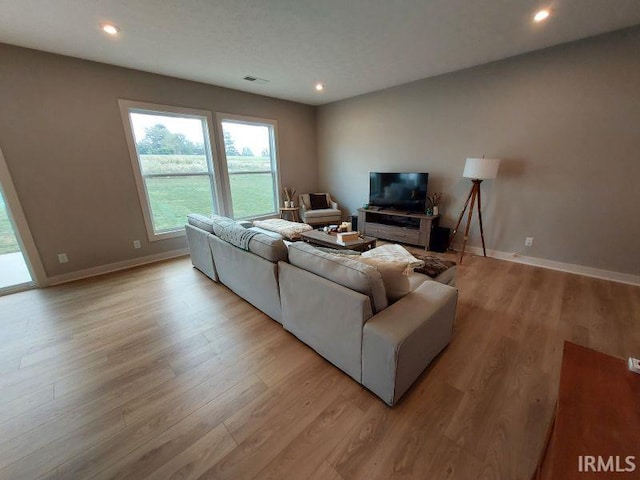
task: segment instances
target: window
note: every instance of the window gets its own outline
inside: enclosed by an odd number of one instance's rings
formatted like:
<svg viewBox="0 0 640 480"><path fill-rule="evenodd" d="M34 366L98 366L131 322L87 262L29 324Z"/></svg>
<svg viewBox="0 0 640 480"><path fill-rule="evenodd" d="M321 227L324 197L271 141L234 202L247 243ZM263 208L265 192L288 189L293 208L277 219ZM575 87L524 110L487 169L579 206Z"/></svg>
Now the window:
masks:
<svg viewBox="0 0 640 480"><path fill-rule="evenodd" d="M155 240L183 235L187 214L195 212L209 214L218 211L216 180L210 137L211 116L208 112L119 100L130 150L134 172L147 228L149 239Z"/></svg>
<svg viewBox="0 0 640 480"><path fill-rule="evenodd" d="M184 224L189 213L208 214L217 213L239 219L273 216L278 210L278 186L276 144L276 121L225 114L217 115L222 158L216 158L212 132L213 122L211 112L123 100L119 100L120 107L148 236L151 241L184 235Z"/></svg>
<svg viewBox="0 0 640 480"><path fill-rule="evenodd" d="M223 114L218 114L226 164L227 180L229 185L228 214L237 219L272 215L277 212L278 204L278 185L276 145L276 122L269 120Z"/></svg>

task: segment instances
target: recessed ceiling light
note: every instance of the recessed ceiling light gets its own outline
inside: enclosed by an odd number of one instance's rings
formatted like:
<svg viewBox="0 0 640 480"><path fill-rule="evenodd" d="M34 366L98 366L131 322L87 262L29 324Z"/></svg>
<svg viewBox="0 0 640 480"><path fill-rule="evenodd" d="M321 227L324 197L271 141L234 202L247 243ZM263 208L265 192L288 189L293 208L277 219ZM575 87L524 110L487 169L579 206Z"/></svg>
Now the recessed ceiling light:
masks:
<svg viewBox="0 0 640 480"><path fill-rule="evenodd" d="M120 28L115 25L108 23L103 23L99 25L101 29L102 30L106 33L110 35L116 35L120 32Z"/></svg>
<svg viewBox="0 0 640 480"><path fill-rule="evenodd" d="M550 11L547 9L543 9L539 11L534 15L534 21L536 22L540 22L546 19L550 16Z"/></svg>
<svg viewBox="0 0 640 480"><path fill-rule="evenodd" d="M321 83L317 83L315 86L315 90L318 91L323 91L324 89L324 85Z"/></svg>

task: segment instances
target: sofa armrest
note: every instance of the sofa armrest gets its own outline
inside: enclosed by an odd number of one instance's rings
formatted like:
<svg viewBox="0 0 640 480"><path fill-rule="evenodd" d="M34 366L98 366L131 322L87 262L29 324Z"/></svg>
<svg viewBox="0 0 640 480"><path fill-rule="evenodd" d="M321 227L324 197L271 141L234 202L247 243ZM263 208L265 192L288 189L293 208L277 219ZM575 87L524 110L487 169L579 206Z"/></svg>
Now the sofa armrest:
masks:
<svg viewBox="0 0 640 480"><path fill-rule="evenodd" d="M362 384L390 405L396 403L440 351L444 349L452 336L458 293L456 289L436 282L425 282L415 290L373 317L365 325L363 331L362 370Z"/></svg>
<svg viewBox="0 0 640 480"><path fill-rule="evenodd" d="M331 205L332 209L337 210L338 210L338 203L334 201L331 201Z"/></svg>

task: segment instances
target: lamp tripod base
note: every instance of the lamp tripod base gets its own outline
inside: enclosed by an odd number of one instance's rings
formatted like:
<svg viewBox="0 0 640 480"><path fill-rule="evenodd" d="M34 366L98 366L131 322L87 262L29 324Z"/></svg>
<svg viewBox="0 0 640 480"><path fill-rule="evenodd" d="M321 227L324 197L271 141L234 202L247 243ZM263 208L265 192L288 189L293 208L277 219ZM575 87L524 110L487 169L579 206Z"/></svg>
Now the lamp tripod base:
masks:
<svg viewBox="0 0 640 480"><path fill-rule="evenodd" d="M470 204L464 236L462 248L460 254L459 263L462 264L464 254L469 233L474 208L477 200L477 206L483 253L486 258L486 252L481 210L481 192L480 185L482 181L481 179L472 179L473 184L460 215L456 226L453 231L449 241L449 247L450 247L458 231L468 206Z"/></svg>

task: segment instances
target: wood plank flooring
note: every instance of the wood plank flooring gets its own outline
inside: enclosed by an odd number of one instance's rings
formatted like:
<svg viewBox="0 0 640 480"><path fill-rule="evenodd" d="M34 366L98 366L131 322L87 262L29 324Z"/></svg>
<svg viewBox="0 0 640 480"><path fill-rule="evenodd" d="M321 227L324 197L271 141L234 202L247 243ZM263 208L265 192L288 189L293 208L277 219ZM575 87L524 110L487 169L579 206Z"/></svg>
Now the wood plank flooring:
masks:
<svg viewBox="0 0 640 480"><path fill-rule="evenodd" d="M567 339L621 358L640 355L640 288L471 255L458 270L460 298L453 341L395 407L391 409L252 306L192 268L188 257L60 286L0 297L0 479L294 479L337 480L366 479L529 479L540 454L557 394L563 340Z"/></svg>

